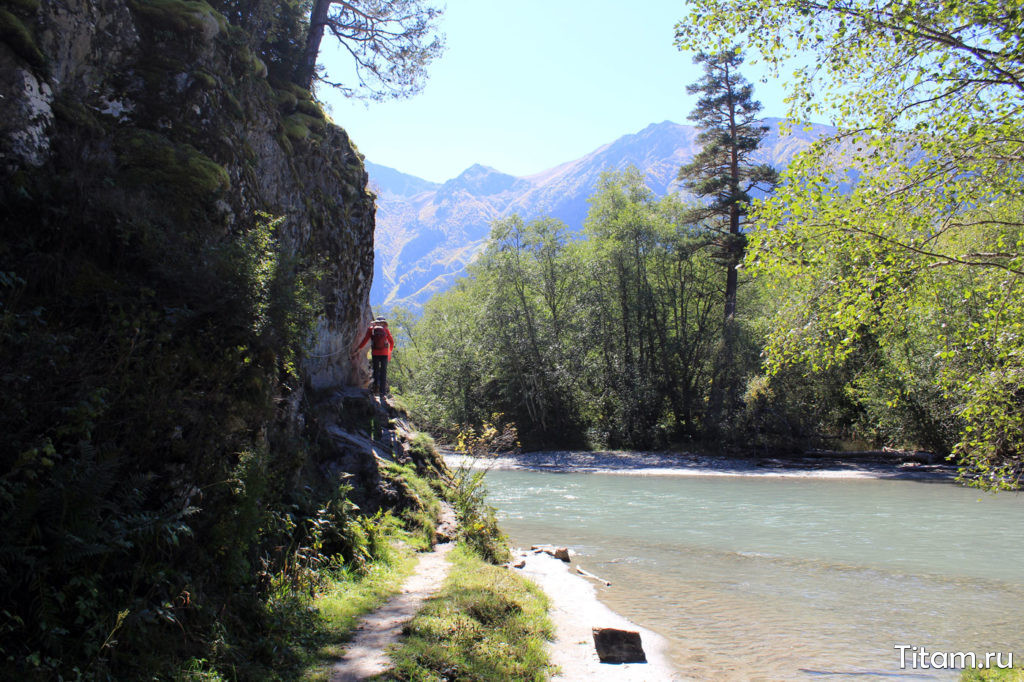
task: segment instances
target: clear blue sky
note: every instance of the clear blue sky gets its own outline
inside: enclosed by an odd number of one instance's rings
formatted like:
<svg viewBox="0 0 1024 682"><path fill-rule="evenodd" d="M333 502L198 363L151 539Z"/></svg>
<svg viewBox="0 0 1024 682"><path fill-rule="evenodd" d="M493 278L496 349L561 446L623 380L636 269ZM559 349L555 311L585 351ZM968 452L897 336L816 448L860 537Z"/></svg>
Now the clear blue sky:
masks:
<svg viewBox="0 0 1024 682"><path fill-rule="evenodd" d="M433 181L445 181L477 162L514 175L528 175L581 156L605 143L666 119L685 124L695 100L684 89L701 75L691 56L673 47L674 24L685 16L686 4L678 0L637 0L630 3L608 0L520 0L511 3L492 0L449 0L440 28L447 36L447 51L431 65L426 90L411 99L364 105L323 86L320 93L336 123L346 128L361 152L370 160ZM783 116L782 93L777 83L762 84L757 66L745 69L767 116ZM345 57L325 51L323 58L330 72L332 60Z"/></svg>

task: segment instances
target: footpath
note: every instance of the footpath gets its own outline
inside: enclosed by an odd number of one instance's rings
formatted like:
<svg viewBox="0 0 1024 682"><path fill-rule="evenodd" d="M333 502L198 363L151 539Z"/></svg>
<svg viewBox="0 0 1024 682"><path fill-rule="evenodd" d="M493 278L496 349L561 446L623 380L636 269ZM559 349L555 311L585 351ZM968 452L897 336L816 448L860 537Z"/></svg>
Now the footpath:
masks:
<svg viewBox="0 0 1024 682"><path fill-rule="evenodd" d="M447 540L436 545L433 551L422 554L413 574L403 583L401 591L382 606L363 617L356 629L356 633L346 650L345 656L334 665L331 675L331 682L354 682L382 674L392 667L386 651L389 646L398 642L401 636L403 627L416 615L427 599L439 591L452 567L446 556L454 546L455 516L451 507L445 503L436 535Z"/></svg>

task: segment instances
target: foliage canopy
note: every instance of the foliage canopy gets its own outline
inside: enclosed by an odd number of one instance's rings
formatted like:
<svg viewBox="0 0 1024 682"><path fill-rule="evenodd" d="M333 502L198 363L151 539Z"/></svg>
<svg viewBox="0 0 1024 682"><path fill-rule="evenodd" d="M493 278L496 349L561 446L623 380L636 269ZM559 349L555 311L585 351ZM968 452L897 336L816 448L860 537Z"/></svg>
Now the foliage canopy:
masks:
<svg viewBox="0 0 1024 682"><path fill-rule="evenodd" d="M1024 157L1024 54L1020 51L1023 16L1020 3L898 1L885 3L790 0L768 5L740 0L697 0L687 20L676 25L680 47L721 47L739 42L761 55L777 72L793 56L813 61L795 71L790 93L791 116L801 121L828 114L841 126L840 135L815 145L788 168L779 192L755 210L760 227L752 239L748 261L753 272L771 282L782 302L767 349L770 368L796 363L821 371L856 358L887 375L889 405L920 400L926 392L952 415L953 447L965 465L964 473L983 486L1019 485L1024 468L1024 336L1020 335L1024 281L1024 222L1020 220L1021 162Z"/></svg>

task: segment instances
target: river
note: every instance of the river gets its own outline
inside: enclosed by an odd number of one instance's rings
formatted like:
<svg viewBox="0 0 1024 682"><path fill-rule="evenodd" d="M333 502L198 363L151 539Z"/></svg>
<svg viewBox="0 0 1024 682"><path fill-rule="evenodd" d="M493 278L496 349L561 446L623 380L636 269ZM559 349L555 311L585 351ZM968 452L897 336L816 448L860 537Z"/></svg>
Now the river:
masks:
<svg viewBox="0 0 1024 682"><path fill-rule="evenodd" d="M893 679L956 679L956 672L923 666L956 664L956 652L1003 654L992 662L1024 664L1024 495L1013 493L987 494L945 482L787 476L681 476L493 470L486 475L491 501L498 509L502 527L518 547L547 542L571 547L578 565L612 582L611 587L599 587L599 597L616 611L668 639L670 660L683 679L842 679L866 676Z"/></svg>

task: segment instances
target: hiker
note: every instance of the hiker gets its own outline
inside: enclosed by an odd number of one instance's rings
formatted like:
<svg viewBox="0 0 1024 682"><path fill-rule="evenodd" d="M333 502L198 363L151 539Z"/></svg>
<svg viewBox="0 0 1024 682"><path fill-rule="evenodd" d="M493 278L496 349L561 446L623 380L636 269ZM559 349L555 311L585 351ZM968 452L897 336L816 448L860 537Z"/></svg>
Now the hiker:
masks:
<svg viewBox="0 0 1024 682"><path fill-rule="evenodd" d="M382 316L377 316L370 325L362 341L356 350L357 354L369 341L371 344L373 387L378 394L383 396L386 390L387 382L387 365L395 344L394 340L389 330L386 319Z"/></svg>

